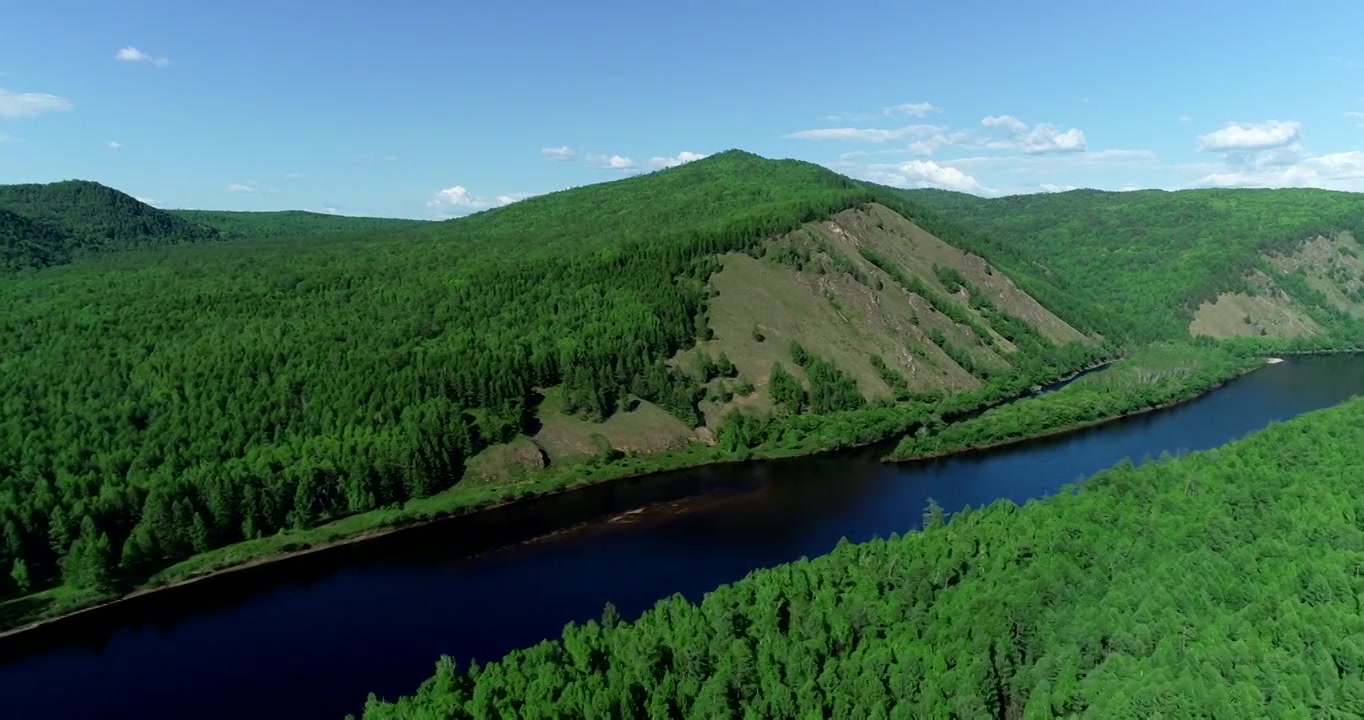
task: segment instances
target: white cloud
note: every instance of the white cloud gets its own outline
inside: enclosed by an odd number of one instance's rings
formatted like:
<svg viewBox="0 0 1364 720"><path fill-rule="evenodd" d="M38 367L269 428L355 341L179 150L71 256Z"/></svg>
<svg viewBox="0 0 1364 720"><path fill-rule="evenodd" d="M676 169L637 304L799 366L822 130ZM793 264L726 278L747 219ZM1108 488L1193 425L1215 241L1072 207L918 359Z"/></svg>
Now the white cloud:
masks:
<svg viewBox="0 0 1364 720"><path fill-rule="evenodd" d="M320 207L320 211L326 214L335 215L339 213L339 209L337 207L329 205L324 205Z"/></svg>
<svg viewBox="0 0 1364 720"><path fill-rule="evenodd" d="M826 128L798 131L787 135L788 138L822 140L849 140L879 143L914 137L924 137L944 132L945 128L939 126L919 124L893 128Z"/></svg>
<svg viewBox="0 0 1364 720"><path fill-rule="evenodd" d="M1192 122L1193 118L1188 115L1180 115L1177 120L1182 124L1188 124Z"/></svg>
<svg viewBox="0 0 1364 720"><path fill-rule="evenodd" d="M864 179L881 184L905 188L921 188L934 187L982 195L991 195L996 194L994 190L982 185L972 176L951 165L941 165L934 161L918 160L910 160L896 164L877 164L847 168L848 172Z"/></svg>
<svg viewBox="0 0 1364 720"><path fill-rule="evenodd" d="M436 192L431 200L427 202L428 207L452 207L473 209L487 207L490 203L474 196L465 187L456 185Z"/></svg>
<svg viewBox="0 0 1364 720"><path fill-rule="evenodd" d="M1272 120L1261 123L1250 123L1244 124L1233 122L1216 131L1198 137L1198 149L1202 151L1219 152L1233 150L1261 150L1290 144L1298 139L1302 124L1297 121L1283 121Z"/></svg>
<svg viewBox="0 0 1364 720"><path fill-rule="evenodd" d="M487 197L476 195L463 186L456 185L436 192L426 204L442 216L449 217L467 212L508 205L531 196L531 193L516 193Z"/></svg>
<svg viewBox="0 0 1364 720"><path fill-rule="evenodd" d="M144 204L151 205L155 205L157 202L157 200L153 198L140 196L135 196L134 199Z"/></svg>
<svg viewBox="0 0 1364 720"><path fill-rule="evenodd" d="M134 63L141 62L145 62L157 66L164 66L169 64L169 58L153 56L143 52L132 46L121 48L114 56L117 60Z"/></svg>
<svg viewBox="0 0 1364 720"><path fill-rule="evenodd" d="M1157 159L1155 153L1147 150L1113 149L1100 150L1102 151L1086 152L1083 157L1086 162L1101 162L1114 161L1118 162L1135 161L1149 161Z"/></svg>
<svg viewBox="0 0 1364 720"><path fill-rule="evenodd" d="M982 119L981 124L986 127L995 128L1002 128L1013 134L1021 133L1027 130L1027 125L1017 118L1010 115L1001 115L999 116L988 116Z"/></svg>
<svg viewBox="0 0 1364 720"><path fill-rule="evenodd" d="M1298 157L1294 162L1286 164L1275 164L1268 162L1240 167L1229 167L1226 171L1208 174L1198 179L1194 184L1204 187L1312 187L1360 192L1364 190L1364 151L1348 151L1315 156Z"/></svg>
<svg viewBox="0 0 1364 720"><path fill-rule="evenodd" d="M941 112L940 108L928 102L919 102L917 103L904 103L886 107L876 112L864 113L840 113L828 116L827 119L834 122L859 122L888 117L901 116L922 118L932 113Z"/></svg>
<svg viewBox="0 0 1364 720"><path fill-rule="evenodd" d="M1005 130L1009 136L1008 141L991 141L986 143L985 147L997 149L1019 148L1026 154L1039 154L1080 152L1086 150L1087 145L1083 132L1075 128L1063 131L1058 126L1048 123L1041 123L1031 128L1019 118L1009 115L983 117L981 124L988 128Z"/></svg>
<svg viewBox="0 0 1364 720"><path fill-rule="evenodd" d="M303 173L293 172L288 172L290 173L285 173L283 177L290 180L301 179L305 177Z"/></svg>
<svg viewBox="0 0 1364 720"><path fill-rule="evenodd" d="M227 186L227 190L230 192L239 193L251 193L256 191L255 186L250 184L236 183Z"/></svg>
<svg viewBox="0 0 1364 720"><path fill-rule="evenodd" d="M58 112L69 111L74 107L72 102L65 98L45 93L18 93L0 88L0 117L13 118L31 117L49 112Z"/></svg>
<svg viewBox="0 0 1364 720"><path fill-rule="evenodd" d="M673 167L705 158L706 154L687 151L683 151L674 157L653 157L650 161L650 165L656 168L668 168Z"/></svg>
<svg viewBox="0 0 1364 720"><path fill-rule="evenodd" d="M1038 190L1043 193L1053 193L1066 192L1072 190L1078 189L1077 186L1071 185L1060 185L1048 183L1044 183L1038 186Z"/></svg>
<svg viewBox="0 0 1364 720"><path fill-rule="evenodd" d="M554 160L561 161L571 160L577 153L570 147L565 145L563 146L542 148L540 152L543 157Z"/></svg>
<svg viewBox="0 0 1364 720"><path fill-rule="evenodd" d="M588 156L588 164L599 169L622 170L634 169L636 166L635 162L629 158L618 155L604 156L606 155L592 155Z"/></svg>
<svg viewBox="0 0 1364 720"><path fill-rule="evenodd" d="M1054 125L1044 123L1036 126L1023 137L1022 142L1023 151L1028 154L1056 153L1067 152L1077 152L1086 150L1086 142L1082 131L1075 128L1063 131Z"/></svg>
<svg viewBox="0 0 1364 720"><path fill-rule="evenodd" d="M907 149L912 155L925 156L930 155L943 147L961 145L971 140L971 133L964 131L951 132L953 133L938 132L922 139L911 142Z"/></svg>
<svg viewBox="0 0 1364 720"><path fill-rule="evenodd" d="M122 148L123 144L116 141L110 141L106 146L111 150L118 150Z"/></svg>

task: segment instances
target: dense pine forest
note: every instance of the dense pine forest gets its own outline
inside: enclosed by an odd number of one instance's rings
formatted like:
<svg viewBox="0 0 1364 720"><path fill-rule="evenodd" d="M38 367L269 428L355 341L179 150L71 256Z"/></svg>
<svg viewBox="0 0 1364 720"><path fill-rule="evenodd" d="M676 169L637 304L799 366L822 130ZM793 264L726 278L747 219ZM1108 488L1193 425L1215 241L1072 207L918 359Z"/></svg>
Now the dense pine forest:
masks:
<svg viewBox="0 0 1364 720"><path fill-rule="evenodd" d="M1004 500L945 519L936 505L924 511L923 532L837 548L826 556L762 570L707 595L698 606L678 596L661 601L635 622L625 622L608 607L600 622L566 626L562 637L465 670L446 657L418 692L391 705L371 697L363 718L652 718L685 717L961 718L1342 717L1364 713L1364 620L1360 610L1364 504L1358 492L1357 449L1364 445L1364 399L1278 425L1217 450L1138 466L1127 464L1102 472L1074 491L1018 507Z"/></svg>
<svg viewBox="0 0 1364 720"><path fill-rule="evenodd" d="M701 437L689 462L827 450L950 425L954 420L1156 337L1188 334L1139 305L1129 314L1080 277L1097 271L972 228L978 213L930 210L912 194L862 184L806 162L768 160L733 150L663 172L545 195L461 219L436 223L284 213L216 213L156 210L111 189L85 182L0 188L0 232L9 273L0 284L0 331L8 350L0 361L0 564L0 625L76 608L140 585L177 562L244 541L279 537L373 511L397 512L420 499L457 493L494 500L528 489L469 478L468 464L483 452L532 436L546 423L542 403L584 423L605 423L646 404ZM870 357L867 369L890 393L876 398L825 349L764 338L792 327L752 328L750 342L778 360L766 377L733 377L724 353L692 363L693 348L711 341L717 270L743 258L788 269L812 288L841 277L879 303L890 287L918 304L905 306L925 340L901 343L895 355L921 357L925 375L956 378L952 391L916 392L889 355ZM859 246L852 257L821 240L813 252L772 241L809 231L809 225L873 203L958 248L989 264L969 281L956 269L934 265L915 275L883 247ZM1305 285L1294 297L1318 321L1313 334L1245 339L1245 347L1338 347L1364 337L1356 321ZM1208 293L1241 286L1230 270L1205 281L1156 266L1146 296L1176 296L1186 312ZM646 462L603 442L587 466L595 478L650 469ZM987 294L1015 283L1042 306L999 307ZM1036 328L1048 311L1084 340L1057 343ZM707 410L743 394L767 410L734 409L705 427ZM846 317L837 295L819 301Z"/></svg>

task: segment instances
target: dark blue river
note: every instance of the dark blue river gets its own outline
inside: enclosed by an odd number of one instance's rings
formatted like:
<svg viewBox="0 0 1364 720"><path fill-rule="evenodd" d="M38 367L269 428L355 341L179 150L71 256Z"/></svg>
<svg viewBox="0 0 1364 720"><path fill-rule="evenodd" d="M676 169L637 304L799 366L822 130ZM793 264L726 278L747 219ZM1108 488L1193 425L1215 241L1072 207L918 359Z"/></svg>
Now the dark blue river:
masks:
<svg viewBox="0 0 1364 720"><path fill-rule="evenodd" d="M878 460L885 447L835 455L710 467L625 481L531 503L477 520L461 519L396 534L383 539L150 596L143 602L7 640L0 652L0 688L5 717L79 719L339 718L360 709L369 690L388 697L409 692L431 672L438 654L486 660L559 633L565 623L598 617L608 601L630 618L675 592L694 599L757 568L827 552L842 538L859 541L916 528L929 496L950 511L1007 498L1019 503L1046 495L1119 461L1212 448L1266 426L1364 393L1364 356L1303 357L1263 368L1187 405L1064 436L1003 449L907 465L884 465Z"/></svg>

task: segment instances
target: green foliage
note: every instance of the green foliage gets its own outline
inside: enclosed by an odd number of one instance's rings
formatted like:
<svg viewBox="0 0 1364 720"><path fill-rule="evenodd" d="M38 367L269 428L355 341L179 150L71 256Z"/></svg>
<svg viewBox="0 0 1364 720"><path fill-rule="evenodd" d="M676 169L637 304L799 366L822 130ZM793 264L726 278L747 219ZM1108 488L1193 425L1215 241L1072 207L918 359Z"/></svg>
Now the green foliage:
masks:
<svg viewBox="0 0 1364 720"><path fill-rule="evenodd" d="M810 384L806 409L814 413L823 414L860 408L866 403L865 398L859 390L854 379L830 361L814 356L798 343L793 340L790 350L793 361L804 369ZM785 397L791 398L792 394L789 390L785 389L781 391ZM774 389L774 402L778 392Z"/></svg>
<svg viewBox="0 0 1364 720"><path fill-rule="evenodd" d="M633 621L574 624L556 638L464 672L446 657L415 693L389 704L371 696L364 710L365 719L514 717L1096 717L1133 720L1155 717L1309 717L1330 708L1349 714L1364 704L1364 619L1358 611L1361 581L1357 447L1364 446L1364 399L1267 429L1219 450L1138 466L1128 463L1100 473L1079 489L1019 507L1005 501L957 513L941 527L861 544L841 544L828 555L760 570L708 594L698 605L674 595ZM931 504L925 520L937 525Z"/></svg>
<svg viewBox="0 0 1364 720"><path fill-rule="evenodd" d="M218 240L218 231L146 205L123 193L93 182L66 181L49 184L0 185L0 272L61 265L86 255L140 248L155 248Z"/></svg>
<svg viewBox="0 0 1364 720"><path fill-rule="evenodd" d="M902 373L887 364L881 355L871 355L871 362L884 382L891 388L897 401L906 401L912 399L912 393L905 378Z"/></svg>
<svg viewBox="0 0 1364 720"><path fill-rule="evenodd" d="M776 362L771 369L768 386L769 395L774 405L782 406L793 412L799 413L804 408L807 398L805 390L798 379L791 375L780 362Z"/></svg>
<svg viewBox="0 0 1364 720"><path fill-rule="evenodd" d="M939 265L935 263L933 269L935 275L939 281L949 293L955 293L967 285L967 280L959 271L952 267Z"/></svg>
<svg viewBox="0 0 1364 720"><path fill-rule="evenodd" d="M974 448L1050 433L1187 399L1240 374L1261 361L1222 348L1179 344L1159 344L1147 348L1101 371L1087 375L1054 392L1021 400L989 410L977 417L953 424L935 433L918 434L904 437L888 458L901 460Z"/></svg>

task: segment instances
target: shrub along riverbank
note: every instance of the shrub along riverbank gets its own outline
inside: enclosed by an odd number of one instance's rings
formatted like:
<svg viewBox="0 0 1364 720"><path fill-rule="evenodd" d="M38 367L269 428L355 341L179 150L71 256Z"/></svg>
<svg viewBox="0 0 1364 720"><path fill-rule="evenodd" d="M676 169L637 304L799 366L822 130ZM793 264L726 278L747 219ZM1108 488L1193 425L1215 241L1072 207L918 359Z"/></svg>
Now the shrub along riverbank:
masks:
<svg viewBox="0 0 1364 720"><path fill-rule="evenodd" d="M979 416L936 429L928 426L902 439L886 460L904 461L992 447L1065 432L1186 401L1262 365L1264 360L1215 346L1163 343L1145 348L1103 370L1081 378L1059 390L988 410Z"/></svg>
<svg viewBox="0 0 1364 720"><path fill-rule="evenodd" d="M1281 717L1364 712L1364 622L1358 608L1364 547L1357 447L1364 446L1364 399L1270 427L1219 449L1137 466L1127 463L1097 474L1075 491L1018 507L1006 501L959 513L944 524L940 509L925 514L925 531L857 545L843 544L826 556L765 569L711 593L698 605L674 595L634 622L622 622L609 607L600 622L566 626L563 636L463 672L446 657L416 693L391 704L370 697L365 719L516 717L1054 717Z"/></svg>

